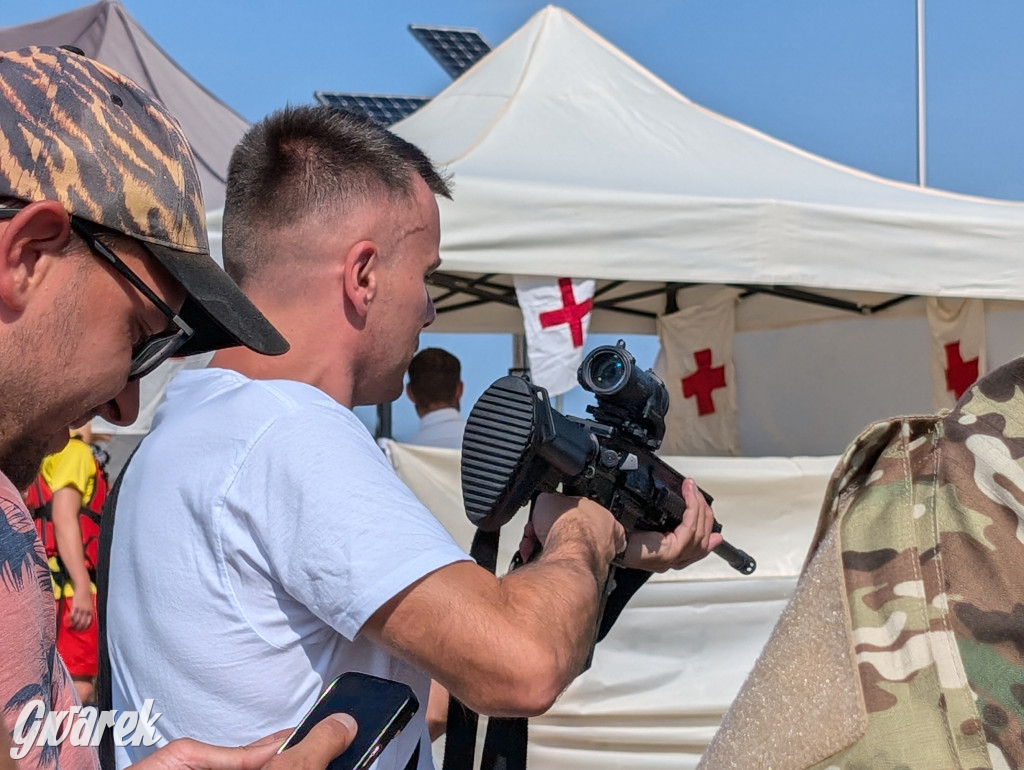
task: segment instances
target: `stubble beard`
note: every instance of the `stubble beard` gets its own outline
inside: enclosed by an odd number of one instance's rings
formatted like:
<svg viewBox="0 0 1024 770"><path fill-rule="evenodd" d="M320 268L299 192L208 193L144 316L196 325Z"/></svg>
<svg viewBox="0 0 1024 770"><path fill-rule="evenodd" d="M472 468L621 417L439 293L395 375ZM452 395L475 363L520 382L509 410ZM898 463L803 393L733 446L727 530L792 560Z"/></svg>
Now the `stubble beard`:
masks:
<svg viewBox="0 0 1024 770"><path fill-rule="evenodd" d="M24 490L32 483L39 471L41 463L53 438L52 419L47 419L48 413L44 404L54 393L56 383L44 379L40 373L58 371L51 368L42 368L38 359L25 356L17 371L8 370L7 375L0 379L0 397L4 398L0 419L0 471L20 490ZM14 349L28 350L19 343Z"/></svg>
<svg viewBox="0 0 1024 770"><path fill-rule="evenodd" d="M43 459L46 455L49 442L27 441L17 441L8 446L4 447L4 453L0 455L0 469L18 490L25 490L30 486L38 474Z"/></svg>

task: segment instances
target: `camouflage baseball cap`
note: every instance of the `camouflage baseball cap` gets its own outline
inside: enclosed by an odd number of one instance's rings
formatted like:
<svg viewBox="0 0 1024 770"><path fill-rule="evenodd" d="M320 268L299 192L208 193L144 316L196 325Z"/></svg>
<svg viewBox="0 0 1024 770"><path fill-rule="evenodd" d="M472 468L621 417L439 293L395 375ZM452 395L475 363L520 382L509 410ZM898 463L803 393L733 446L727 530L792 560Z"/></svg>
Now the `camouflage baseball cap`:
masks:
<svg viewBox="0 0 1024 770"><path fill-rule="evenodd" d="M287 351L289 345L210 256L202 194L192 152L176 119L155 99L129 79L95 61L63 48L32 47L13 52L0 52L0 195L28 201L56 200L71 214L142 242L189 294L180 314L196 333L178 352L181 356L242 344L262 354L278 354Z"/></svg>

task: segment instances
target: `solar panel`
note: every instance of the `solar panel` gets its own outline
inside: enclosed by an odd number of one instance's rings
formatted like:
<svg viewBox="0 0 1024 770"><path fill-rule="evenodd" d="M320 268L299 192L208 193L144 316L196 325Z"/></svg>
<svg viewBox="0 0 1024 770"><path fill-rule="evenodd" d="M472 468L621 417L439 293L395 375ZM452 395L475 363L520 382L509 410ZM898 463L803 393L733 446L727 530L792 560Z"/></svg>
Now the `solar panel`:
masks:
<svg viewBox="0 0 1024 770"><path fill-rule="evenodd" d="M491 47L476 29L409 25L409 30L437 61L451 78L455 79L490 51Z"/></svg>
<svg viewBox="0 0 1024 770"><path fill-rule="evenodd" d="M367 94L357 94L323 91L315 91L314 96L320 104L339 110L361 114L366 116L383 126L387 127L410 115L429 101L429 97L396 96Z"/></svg>

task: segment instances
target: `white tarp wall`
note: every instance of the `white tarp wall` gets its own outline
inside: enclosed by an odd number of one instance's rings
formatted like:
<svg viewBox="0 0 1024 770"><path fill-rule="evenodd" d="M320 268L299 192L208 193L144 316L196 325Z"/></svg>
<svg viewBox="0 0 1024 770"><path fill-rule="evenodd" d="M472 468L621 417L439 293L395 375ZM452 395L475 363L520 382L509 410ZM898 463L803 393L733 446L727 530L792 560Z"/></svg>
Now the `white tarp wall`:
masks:
<svg viewBox="0 0 1024 770"><path fill-rule="evenodd" d="M762 647L792 591L814 528L824 489L838 458L663 458L682 473L693 477L715 497L714 509L728 539L754 556L759 565L753 576L740 576L714 555L682 572L654 576L635 596L595 654L593 666L566 691L549 713L530 722L529 766L532 770L693 769ZM463 512L459 467L460 452L383 442L397 473L447 527L458 543L468 551L474 530ZM508 564L522 531L523 512L503 529L499 569Z"/></svg>
<svg viewBox="0 0 1024 770"><path fill-rule="evenodd" d="M929 327L923 315L896 315L880 317L851 317L784 328L737 332L734 345L741 450L745 456L838 454L870 422L899 414L927 414L933 412L929 363ZM1024 310L1009 303L986 302L986 349L990 370L1024 354Z"/></svg>

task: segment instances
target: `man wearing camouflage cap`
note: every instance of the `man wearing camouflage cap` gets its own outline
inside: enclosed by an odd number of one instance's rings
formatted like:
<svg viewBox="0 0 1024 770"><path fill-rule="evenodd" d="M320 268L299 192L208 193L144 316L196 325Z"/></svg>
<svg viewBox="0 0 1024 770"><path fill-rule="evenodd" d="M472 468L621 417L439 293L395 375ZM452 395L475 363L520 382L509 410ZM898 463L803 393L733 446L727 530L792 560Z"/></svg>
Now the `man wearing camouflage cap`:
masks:
<svg viewBox="0 0 1024 770"><path fill-rule="evenodd" d="M42 547L19 493L33 480L43 456L64 446L69 428L99 416L115 424L131 424L138 412L138 380L168 357L243 345L259 353L280 354L288 345L209 256L201 192L191 152L178 124L160 104L120 74L69 50L31 48L0 54L0 336L0 509L0 650L0 715L10 729L29 702L42 701L45 711L64 712L77 705L69 677L55 650L54 610ZM259 767L272 756L280 735L255 747L222 750L187 740L170 744L147 760L154 767ZM351 739L351 720L326 722L316 738L273 760L272 765L322 767ZM96 767L95 749L64 742L55 746L32 746L19 767Z"/></svg>

